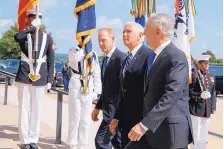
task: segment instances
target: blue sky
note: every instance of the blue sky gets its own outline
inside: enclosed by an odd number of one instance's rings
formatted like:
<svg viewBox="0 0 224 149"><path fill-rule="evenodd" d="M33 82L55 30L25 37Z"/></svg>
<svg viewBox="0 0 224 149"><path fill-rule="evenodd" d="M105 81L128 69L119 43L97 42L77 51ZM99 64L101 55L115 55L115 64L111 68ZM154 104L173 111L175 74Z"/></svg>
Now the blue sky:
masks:
<svg viewBox="0 0 224 149"><path fill-rule="evenodd" d="M194 57L199 56L203 52L207 50L211 50L219 59L223 57L223 13L223 8L222 0L194 0L196 5L197 15L195 18L195 23L196 39L192 42L191 46L191 50ZM75 33L77 20L73 13L74 8L77 0L40 0L40 8L45 10L43 18L43 22L46 26L48 31L52 32L53 38L56 44L58 54L59 53L67 53L69 49L77 44L75 37ZM96 6L97 28L106 27L110 27L115 30L117 47L119 47L122 51L126 52L127 48L123 45L121 37L123 28L126 22L132 21L135 19L129 14L130 6L131 8L130 0L98 0ZM0 38L4 31L5 31L16 21L17 15L18 0L7 0L0 7ZM157 13L166 13L174 18L174 0L157 0ZM101 54L97 40L97 32L92 37L93 44L93 48L100 56Z"/></svg>

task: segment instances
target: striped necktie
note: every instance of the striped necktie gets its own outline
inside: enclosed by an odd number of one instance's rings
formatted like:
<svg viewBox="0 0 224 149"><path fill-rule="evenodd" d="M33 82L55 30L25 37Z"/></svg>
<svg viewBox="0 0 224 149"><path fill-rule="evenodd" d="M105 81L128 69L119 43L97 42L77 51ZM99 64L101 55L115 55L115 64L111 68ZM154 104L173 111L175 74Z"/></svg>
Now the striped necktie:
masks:
<svg viewBox="0 0 224 149"><path fill-rule="evenodd" d="M128 55L127 59L126 60L123 73L125 73L133 57L132 53L130 52Z"/></svg>

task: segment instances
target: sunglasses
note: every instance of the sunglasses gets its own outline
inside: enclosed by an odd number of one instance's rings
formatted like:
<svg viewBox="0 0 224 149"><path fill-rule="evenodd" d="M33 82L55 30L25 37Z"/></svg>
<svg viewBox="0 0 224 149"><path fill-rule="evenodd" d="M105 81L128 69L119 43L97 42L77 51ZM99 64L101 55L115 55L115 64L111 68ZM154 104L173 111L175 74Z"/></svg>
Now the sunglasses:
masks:
<svg viewBox="0 0 224 149"><path fill-rule="evenodd" d="M28 15L28 17L36 18L36 15L35 14L32 14ZM42 16L39 15L39 18L42 19Z"/></svg>

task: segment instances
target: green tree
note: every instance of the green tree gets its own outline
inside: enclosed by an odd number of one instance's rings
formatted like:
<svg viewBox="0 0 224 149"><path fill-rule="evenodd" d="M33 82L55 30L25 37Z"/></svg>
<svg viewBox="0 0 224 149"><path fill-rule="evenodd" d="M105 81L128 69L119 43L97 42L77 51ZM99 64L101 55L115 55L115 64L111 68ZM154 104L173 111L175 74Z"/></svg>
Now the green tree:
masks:
<svg viewBox="0 0 224 149"><path fill-rule="evenodd" d="M223 64L223 59L221 58L217 59L216 58L216 63L221 64Z"/></svg>
<svg viewBox="0 0 224 149"><path fill-rule="evenodd" d="M210 55L211 56L210 60L213 64L214 63L216 62L216 58L214 54L212 54L214 53L209 50L207 50L207 51L202 53L202 55Z"/></svg>
<svg viewBox="0 0 224 149"><path fill-rule="evenodd" d="M16 34L17 30L17 26L15 23L14 25L10 27L10 29L3 33L2 38L0 40L0 59L4 59L13 58L18 59L20 57L21 53L19 45L14 39L14 35ZM46 32L46 29L44 25L42 25L40 29L41 31Z"/></svg>

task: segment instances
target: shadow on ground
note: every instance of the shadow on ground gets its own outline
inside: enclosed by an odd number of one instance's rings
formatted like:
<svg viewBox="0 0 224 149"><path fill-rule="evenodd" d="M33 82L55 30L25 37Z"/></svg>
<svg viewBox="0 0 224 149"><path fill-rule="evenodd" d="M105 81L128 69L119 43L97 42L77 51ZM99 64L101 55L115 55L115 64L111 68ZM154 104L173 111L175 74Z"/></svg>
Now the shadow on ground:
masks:
<svg viewBox="0 0 224 149"><path fill-rule="evenodd" d="M0 138L8 139L12 139L14 141L19 141L18 128L18 127L12 125L8 126L10 125L4 126L5 125L1 126L0 127ZM59 144L55 144L55 138L46 138L40 137L38 144L42 149L69 149L69 148L63 141L62 144L58 145ZM16 144L19 146L20 148L20 144ZM7 133L7 132L11 132L12 133Z"/></svg>

